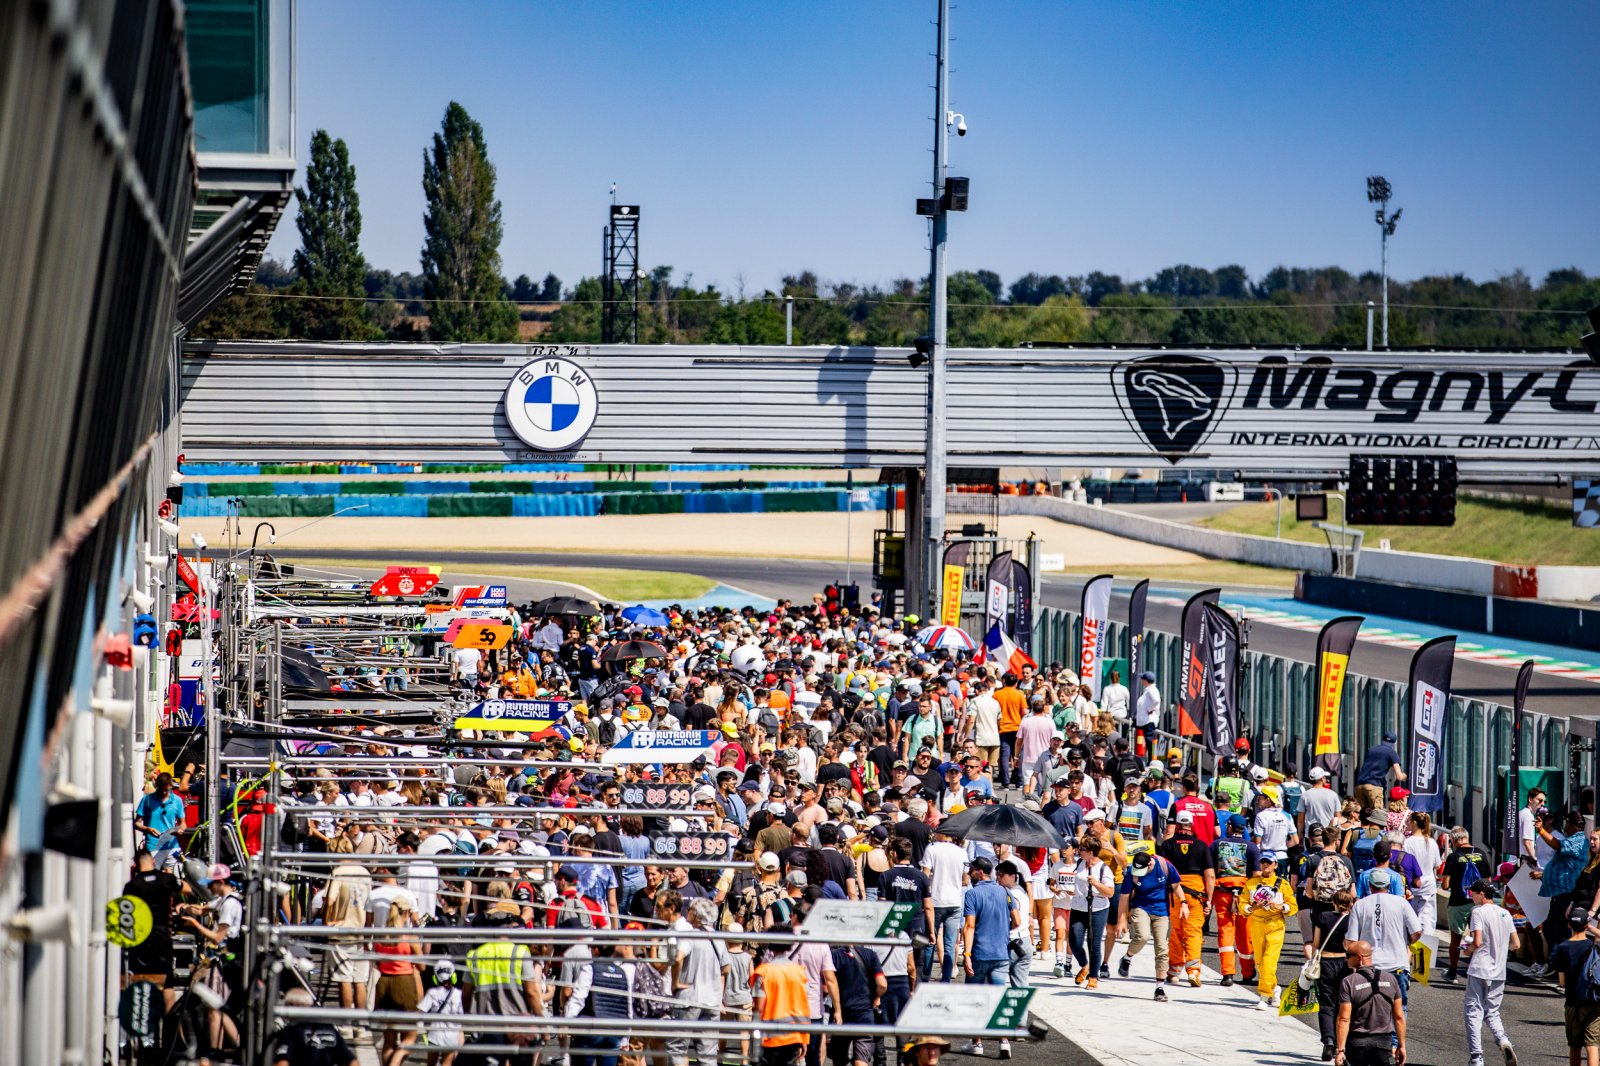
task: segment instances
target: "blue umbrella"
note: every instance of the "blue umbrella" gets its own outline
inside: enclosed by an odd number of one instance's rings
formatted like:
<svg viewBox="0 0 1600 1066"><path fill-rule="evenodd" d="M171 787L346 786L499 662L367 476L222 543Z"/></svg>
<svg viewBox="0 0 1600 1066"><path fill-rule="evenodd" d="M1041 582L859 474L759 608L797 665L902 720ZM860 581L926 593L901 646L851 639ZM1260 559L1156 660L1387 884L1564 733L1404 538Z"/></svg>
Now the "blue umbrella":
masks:
<svg viewBox="0 0 1600 1066"><path fill-rule="evenodd" d="M670 620L667 615L657 610L641 605L636 605L622 610L621 617L632 624L644 626L665 626L670 624Z"/></svg>

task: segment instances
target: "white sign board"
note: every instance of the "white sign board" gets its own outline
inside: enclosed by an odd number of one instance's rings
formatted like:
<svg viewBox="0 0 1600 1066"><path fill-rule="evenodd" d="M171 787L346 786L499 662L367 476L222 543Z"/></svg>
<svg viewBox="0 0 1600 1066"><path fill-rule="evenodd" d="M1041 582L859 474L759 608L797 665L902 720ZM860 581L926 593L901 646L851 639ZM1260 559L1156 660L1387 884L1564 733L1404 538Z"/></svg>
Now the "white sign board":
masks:
<svg viewBox="0 0 1600 1066"><path fill-rule="evenodd" d="M916 909L914 904L883 901L860 901L820 899L815 902L798 932L798 936L827 937L833 939L846 937L862 941L898 935L905 929Z"/></svg>
<svg viewBox="0 0 1600 1066"><path fill-rule="evenodd" d="M896 1023L897 1030L908 1032L981 1032L994 1029L1016 1030L1024 1027L1028 1005L1034 989L1016 989L995 985L951 984L930 982L918 985Z"/></svg>

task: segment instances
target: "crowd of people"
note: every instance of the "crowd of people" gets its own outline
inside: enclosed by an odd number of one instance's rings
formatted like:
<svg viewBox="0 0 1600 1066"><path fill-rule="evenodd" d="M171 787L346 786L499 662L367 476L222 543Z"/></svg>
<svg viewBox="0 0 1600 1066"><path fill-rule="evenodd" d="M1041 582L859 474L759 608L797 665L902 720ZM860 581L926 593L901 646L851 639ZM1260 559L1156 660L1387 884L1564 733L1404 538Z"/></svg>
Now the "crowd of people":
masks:
<svg viewBox="0 0 1600 1066"><path fill-rule="evenodd" d="M1481 1024L1510 1066L1517 1056L1499 1015L1509 959L1521 957L1561 980L1574 1065L1600 1066L1600 965L1590 961L1588 914L1600 912L1600 839L1529 793L1513 857L1408 808L1404 765L1390 735L1364 755L1347 796L1326 769L1266 766L1244 738L1220 761L1159 731L1166 716L1154 674L1107 677L1099 692L1061 664L996 664L921 645L917 620L829 611L821 599L767 610L670 612L666 622L632 623L611 606L591 617L508 610L515 638L488 653L410 636L408 666L335 671L335 688L389 690L427 680L415 662L436 652L440 679L474 698L559 700L560 716L538 734L388 725L374 715L307 730L281 774L273 854L294 887L272 897L280 922L324 929L284 1002L331 1005L351 1011L347 1026L300 1021L279 1033L274 1062L352 1062L351 1042L371 1037L387 1066L425 1049L430 1066L598 1060L598 1066L739 1062L874 1066L897 1054L929 1066L948 1044L932 1036L895 1048L873 1038L794 1031L793 1026L891 1025L922 982L1053 983L1092 1002L1107 981L1147 981L1157 1002L1204 984L1203 952L1214 946L1221 985L1253 987L1257 1010L1277 1010L1287 985L1314 991L1324 1062L1403 1062L1414 942L1440 928L1437 893L1448 893L1437 981L1461 980L1470 1066L1482 1066ZM174 935L188 930L208 948L194 978L211 989L207 1037L221 1062L240 1037L233 1020L251 979L238 966L242 916L234 871L219 861L205 878L177 878L192 766L181 785L157 776L134 816L143 848L127 891L150 902L159 932L129 954L128 973L172 985ZM908 945L823 944L793 936L820 900L911 903ZM946 832L950 817L996 802L1020 806L1057 831L1056 846L1023 847ZM632 732L708 730L716 739L694 763L602 763L602 756ZM241 861L261 851L265 798L251 782L229 818ZM1505 886L1521 865L1531 866L1552 906L1542 927L1531 927ZM630 804L652 786L679 786L685 808L643 812ZM693 1022L648 1039L621 1035L616 1019ZM659 846L667 838L734 860L674 863ZM560 1027L487 1028L489 1019L567 1019ZM616 658L607 651L624 640L650 641L649 654ZM759 1043L738 1028L759 1021Z"/></svg>

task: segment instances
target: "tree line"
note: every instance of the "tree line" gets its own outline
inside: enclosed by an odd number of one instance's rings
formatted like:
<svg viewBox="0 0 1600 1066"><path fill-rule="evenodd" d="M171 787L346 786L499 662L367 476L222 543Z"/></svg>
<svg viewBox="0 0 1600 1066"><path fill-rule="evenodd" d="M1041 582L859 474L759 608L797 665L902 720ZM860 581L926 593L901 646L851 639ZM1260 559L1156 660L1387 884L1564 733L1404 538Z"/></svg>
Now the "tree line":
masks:
<svg viewBox="0 0 1600 1066"><path fill-rule="evenodd" d="M355 171L344 143L320 129L313 135L304 188L295 189L301 245L289 266L265 259L249 292L229 297L192 331L199 338L504 341L600 342L604 294L603 279L587 276L568 289L554 273L506 279L501 268L501 207L482 127L453 101L423 158L425 239L418 273L382 271L367 264L359 248L361 221ZM1256 280L1239 264L1210 269L1179 263L1140 280L1099 272L1075 275L1029 273L1008 283L992 270L957 271L949 277L949 338L954 346L991 347L1065 343L1362 346L1366 335L1366 304L1382 298L1377 272L1354 274L1339 267L1275 268ZM727 294L662 264L639 280L640 338L643 343L784 344L786 305L792 301L795 344L903 346L927 332L928 278L903 278L883 286L824 281L808 270L784 277L778 290ZM1460 274L1390 282L1390 345L1492 348L1575 346L1586 325L1581 312L1600 304L1600 279L1571 268L1550 271L1537 285L1521 270L1480 283Z"/></svg>

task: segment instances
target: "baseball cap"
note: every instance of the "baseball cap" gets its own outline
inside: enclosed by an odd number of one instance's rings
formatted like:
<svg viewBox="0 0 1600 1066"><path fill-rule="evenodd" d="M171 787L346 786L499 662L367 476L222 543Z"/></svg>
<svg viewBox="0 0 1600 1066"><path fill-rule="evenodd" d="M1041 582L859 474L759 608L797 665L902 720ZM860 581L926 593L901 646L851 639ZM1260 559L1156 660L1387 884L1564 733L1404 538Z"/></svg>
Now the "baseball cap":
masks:
<svg viewBox="0 0 1600 1066"><path fill-rule="evenodd" d="M1326 778L1330 776L1328 771L1321 766L1311 768L1308 775L1309 780L1314 781L1318 781Z"/></svg>
<svg viewBox="0 0 1600 1066"><path fill-rule="evenodd" d="M1146 851L1141 851L1132 858L1131 863L1132 868L1137 871L1142 871L1147 870L1153 865L1154 861L1152 854Z"/></svg>
<svg viewBox="0 0 1600 1066"><path fill-rule="evenodd" d="M1145 776L1152 779L1164 779L1166 775L1166 769L1161 763L1153 763L1147 768Z"/></svg>
<svg viewBox="0 0 1600 1066"><path fill-rule="evenodd" d="M970 865L970 869L974 870L987 875L993 872L994 868L994 863L986 857L982 856L978 856L971 861Z"/></svg>
<svg viewBox="0 0 1600 1066"><path fill-rule="evenodd" d="M1586 908L1576 907L1569 911L1568 918L1570 924L1574 927L1580 927L1588 923L1589 917L1589 913Z"/></svg>
<svg viewBox="0 0 1600 1066"><path fill-rule="evenodd" d="M1141 680L1151 682L1153 683L1156 679L1156 676L1153 671L1147 671L1149 670L1141 672L1139 676Z"/></svg>
<svg viewBox="0 0 1600 1066"><path fill-rule="evenodd" d="M1411 792L1402 786L1397 785L1390 789L1390 800L1401 800L1407 798Z"/></svg>
<svg viewBox="0 0 1600 1066"><path fill-rule="evenodd" d="M1176 821L1180 825L1192 825L1194 821L1194 816L1191 811L1185 810L1178 813Z"/></svg>
<svg viewBox="0 0 1600 1066"><path fill-rule="evenodd" d="M1249 773L1253 781L1266 781L1269 775L1267 770L1263 767L1259 766L1254 766Z"/></svg>
<svg viewBox="0 0 1600 1066"><path fill-rule="evenodd" d="M788 873L785 880L790 886L803 888L808 886L808 879L805 871L793 870Z"/></svg>
<svg viewBox="0 0 1600 1066"><path fill-rule="evenodd" d="M1084 822L1104 821L1106 814L1104 810L1097 808L1093 808L1086 812L1083 817Z"/></svg>
<svg viewBox="0 0 1600 1066"><path fill-rule="evenodd" d="M1385 868L1380 867L1371 869L1368 874L1370 886L1379 889L1385 889L1389 886L1391 875L1389 870Z"/></svg>
<svg viewBox="0 0 1600 1066"><path fill-rule="evenodd" d="M1241 814L1232 814L1228 820L1228 826L1230 830L1242 830L1246 827L1247 821Z"/></svg>
<svg viewBox="0 0 1600 1066"><path fill-rule="evenodd" d="M576 866L569 864L563 864L557 871L556 877L574 882L579 881L579 873Z"/></svg>
<svg viewBox="0 0 1600 1066"><path fill-rule="evenodd" d="M778 869L780 864L776 853L768 851L763 853L758 861L758 867L764 871L774 871Z"/></svg>

